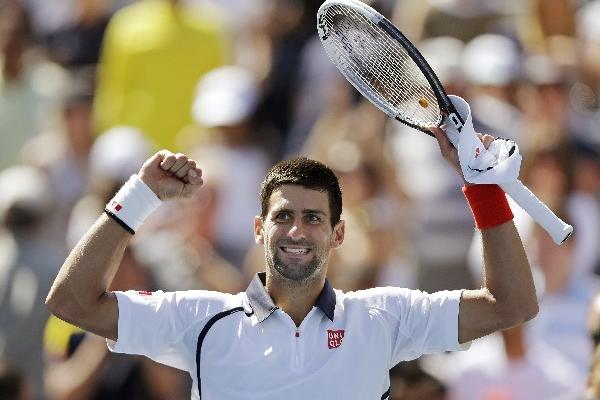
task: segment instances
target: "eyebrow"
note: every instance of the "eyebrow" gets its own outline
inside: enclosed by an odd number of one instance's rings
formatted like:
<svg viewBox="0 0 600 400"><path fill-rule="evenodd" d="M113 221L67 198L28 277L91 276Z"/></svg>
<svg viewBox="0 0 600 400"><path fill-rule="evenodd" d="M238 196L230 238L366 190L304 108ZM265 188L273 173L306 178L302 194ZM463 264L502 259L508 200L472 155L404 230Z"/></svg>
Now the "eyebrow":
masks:
<svg viewBox="0 0 600 400"><path fill-rule="evenodd" d="M316 209L303 209L303 214L320 214L325 216L326 214L326 213L320 210Z"/></svg>
<svg viewBox="0 0 600 400"><path fill-rule="evenodd" d="M316 209L303 209L301 214L319 214L325 216L326 216L326 212ZM273 213L278 213L283 212L294 213L294 210L287 208L280 208L282 209L277 209L273 210Z"/></svg>

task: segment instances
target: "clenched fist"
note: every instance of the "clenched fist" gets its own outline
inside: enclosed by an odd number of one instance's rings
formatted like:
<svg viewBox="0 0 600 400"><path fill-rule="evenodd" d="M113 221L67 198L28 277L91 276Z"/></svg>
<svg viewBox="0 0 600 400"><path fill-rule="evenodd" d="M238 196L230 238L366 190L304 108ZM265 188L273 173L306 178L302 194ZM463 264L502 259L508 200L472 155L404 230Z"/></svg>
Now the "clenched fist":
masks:
<svg viewBox="0 0 600 400"><path fill-rule="evenodd" d="M178 197L190 197L203 185L202 172L194 160L189 159L186 155L179 153L175 154L167 150L161 150L145 162L141 168L138 174L141 180L162 200Z"/></svg>
<svg viewBox="0 0 600 400"><path fill-rule="evenodd" d="M442 129L438 127L432 127L428 129L438 141L441 152L443 156L458 173L463 179L465 184L470 185L466 180L464 180L457 150L452 144ZM491 144L496 139L492 136L487 134L477 133L476 134L487 150Z"/></svg>

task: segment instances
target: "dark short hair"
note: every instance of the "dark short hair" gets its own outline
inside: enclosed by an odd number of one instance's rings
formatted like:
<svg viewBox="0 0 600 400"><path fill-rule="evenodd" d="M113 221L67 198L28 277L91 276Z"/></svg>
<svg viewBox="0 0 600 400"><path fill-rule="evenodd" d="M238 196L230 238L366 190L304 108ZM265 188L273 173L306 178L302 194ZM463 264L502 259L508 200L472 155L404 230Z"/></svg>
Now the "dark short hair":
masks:
<svg viewBox="0 0 600 400"><path fill-rule="evenodd" d="M331 169L322 163L305 157L301 157L288 160L282 161L274 165L268 172L261 185L260 193L261 201L261 215L264 219L268 213L270 197L274 190L284 185L298 185L310 189L328 193L331 226L335 226L340 221L342 210L342 192L336 175Z"/></svg>

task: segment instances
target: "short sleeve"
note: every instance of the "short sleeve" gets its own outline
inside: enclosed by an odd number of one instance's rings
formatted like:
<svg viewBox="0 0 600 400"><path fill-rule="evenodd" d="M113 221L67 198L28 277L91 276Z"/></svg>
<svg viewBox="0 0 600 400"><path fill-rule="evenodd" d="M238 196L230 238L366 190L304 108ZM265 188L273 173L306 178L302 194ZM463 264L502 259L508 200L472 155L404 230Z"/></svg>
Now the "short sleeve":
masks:
<svg viewBox="0 0 600 400"><path fill-rule="evenodd" d="M392 366L399 362L417 358L423 354L464 350L468 349L469 344L460 344L458 340L458 326L459 308L462 290L442 291L431 294L416 290L405 290L399 293L398 299L397 317L399 317L396 335L392 348Z"/></svg>
<svg viewBox="0 0 600 400"><path fill-rule="evenodd" d="M458 324L459 308L462 290L442 291L431 294L417 290L391 287L384 287L355 292L362 301L374 312L378 315L390 341L390 368L400 362L415 359L425 354L468 349L469 345L460 345L458 341Z"/></svg>
<svg viewBox="0 0 600 400"><path fill-rule="evenodd" d="M210 313L219 310L219 302L212 301L214 296L211 292L201 291L179 292L148 292L129 291L125 292L115 292L118 302L118 341L107 340L108 347L112 352L142 355L146 356L160 363L187 371L193 368L195 351L193 342L188 335L190 329L205 321Z"/></svg>

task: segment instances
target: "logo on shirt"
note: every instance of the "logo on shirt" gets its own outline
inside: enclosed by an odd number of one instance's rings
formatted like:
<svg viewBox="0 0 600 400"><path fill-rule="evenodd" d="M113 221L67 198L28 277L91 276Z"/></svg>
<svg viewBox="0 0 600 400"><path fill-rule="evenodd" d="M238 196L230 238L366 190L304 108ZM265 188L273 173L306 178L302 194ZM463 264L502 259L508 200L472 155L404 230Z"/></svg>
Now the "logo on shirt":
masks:
<svg viewBox="0 0 600 400"><path fill-rule="evenodd" d="M152 296L153 294L153 292L149 291L138 291L138 295L143 296Z"/></svg>
<svg viewBox="0 0 600 400"><path fill-rule="evenodd" d="M344 330L327 330L327 338L328 348L331 349L340 347L342 343L342 341L344 337Z"/></svg>

